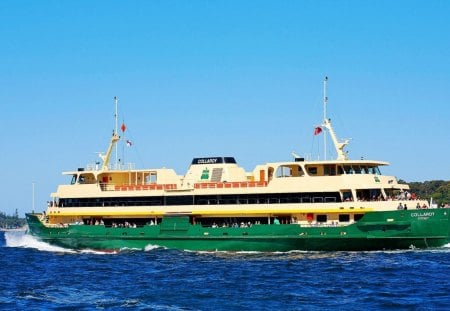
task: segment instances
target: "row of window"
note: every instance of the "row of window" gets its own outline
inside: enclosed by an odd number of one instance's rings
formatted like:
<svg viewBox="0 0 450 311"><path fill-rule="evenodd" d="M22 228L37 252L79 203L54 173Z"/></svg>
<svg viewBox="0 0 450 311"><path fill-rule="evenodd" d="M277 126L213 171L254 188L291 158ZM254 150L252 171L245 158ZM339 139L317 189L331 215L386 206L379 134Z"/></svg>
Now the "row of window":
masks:
<svg viewBox="0 0 450 311"><path fill-rule="evenodd" d="M135 197L94 198L75 198L59 199L59 207L89 207L112 206L155 206L186 205L206 205L239 204L268 204L301 203L312 203L341 202L340 196L338 192L321 192L319 193L292 193L250 194L228 195L193 195L171 196L157 196Z"/></svg>

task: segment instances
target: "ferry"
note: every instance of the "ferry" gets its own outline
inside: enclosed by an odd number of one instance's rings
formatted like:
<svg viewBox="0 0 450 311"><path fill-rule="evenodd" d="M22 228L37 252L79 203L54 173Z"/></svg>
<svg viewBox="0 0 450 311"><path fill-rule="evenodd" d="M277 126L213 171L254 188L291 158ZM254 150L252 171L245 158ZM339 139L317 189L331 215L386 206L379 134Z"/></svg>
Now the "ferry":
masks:
<svg viewBox="0 0 450 311"><path fill-rule="evenodd" d="M326 78L324 84L324 119L322 124L315 128L315 134L328 133L338 156L331 160L313 160L294 155L293 159L285 162L272 162L256 165L252 171L247 171L231 156L198 157L193 159L184 175L179 175L170 168L137 169L132 165L111 163L111 153L120 141L117 119L117 102L116 98L116 126L105 154L100 154L101 162L64 173L71 182L58 186L44 212L26 214L30 234L45 242L68 248L105 250L142 249L155 246L174 249L198 251L259 251L263 252L310 251L357 251L441 247L450 241L450 209L430 208L429 203L416 197L407 184L400 183L395 176L382 175L381 168L390 163L373 160L350 160L345 149L349 140L339 140L326 113Z"/></svg>

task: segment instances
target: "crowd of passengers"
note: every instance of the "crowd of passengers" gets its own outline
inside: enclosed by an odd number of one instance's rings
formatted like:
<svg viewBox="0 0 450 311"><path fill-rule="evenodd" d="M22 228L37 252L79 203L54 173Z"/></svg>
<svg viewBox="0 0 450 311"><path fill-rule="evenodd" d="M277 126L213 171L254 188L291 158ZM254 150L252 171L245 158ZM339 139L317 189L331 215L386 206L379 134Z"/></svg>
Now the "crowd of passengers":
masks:
<svg viewBox="0 0 450 311"><path fill-rule="evenodd" d="M414 193L410 193L409 191L404 191L402 190L399 194L395 195L388 195L384 198L382 194L371 196L373 197L359 196L357 197L357 201L384 201L403 200L401 201L410 200L417 200L421 199ZM351 197L349 196L344 199L344 201L353 201Z"/></svg>
<svg viewBox="0 0 450 311"><path fill-rule="evenodd" d="M109 225L110 224L106 224L107 228L109 226L113 228L137 228L138 226L136 223L132 222L125 221L123 222L113 222ZM92 218L90 219L86 219L78 221L74 224L83 225L105 225L103 219L96 219ZM152 219L148 222L145 224L151 226L157 225L157 222Z"/></svg>
<svg viewBox="0 0 450 311"><path fill-rule="evenodd" d="M236 228L247 228L252 227L253 224L250 221L248 222L242 222L239 224L236 222L230 224L226 222L222 223L222 225L220 226L214 222L211 227L214 228L218 228L220 227L225 228L229 227ZM254 224L256 225L260 224L260 221L256 221Z"/></svg>
<svg viewBox="0 0 450 311"><path fill-rule="evenodd" d="M397 208L399 210L407 210L408 208L406 203L404 204L403 204L400 202ZM420 203L417 203L415 208L418 209L426 209L429 207L425 204L424 203L421 207Z"/></svg>
<svg viewBox="0 0 450 311"><path fill-rule="evenodd" d="M230 228L228 227L235 228L249 228L253 226L254 225L260 225L262 221L256 220L254 221L243 221L239 223L240 222L223 222L219 225L218 223L214 222L211 224L203 224L203 226L210 226L213 228ZM277 218L273 218L272 224L276 225L285 224L295 223L296 219L292 218L291 220L282 218L281 220Z"/></svg>

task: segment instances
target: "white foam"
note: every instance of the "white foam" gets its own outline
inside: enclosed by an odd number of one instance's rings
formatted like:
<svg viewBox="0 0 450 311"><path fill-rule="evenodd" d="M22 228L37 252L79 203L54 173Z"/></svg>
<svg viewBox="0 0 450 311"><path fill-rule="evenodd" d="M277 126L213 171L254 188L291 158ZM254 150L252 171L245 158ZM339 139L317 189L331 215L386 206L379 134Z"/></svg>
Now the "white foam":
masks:
<svg viewBox="0 0 450 311"><path fill-rule="evenodd" d="M150 244L149 243L146 247L145 245L144 251L150 251L160 248L165 248L157 245Z"/></svg>
<svg viewBox="0 0 450 311"><path fill-rule="evenodd" d="M32 236L28 234L23 231L10 231L5 233L6 246L9 247L32 248L37 249L41 251L71 253L75 253L74 250L56 246L43 242Z"/></svg>
<svg viewBox="0 0 450 311"><path fill-rule="evenodd" d="M44 251L62 253L72 253L95 254L101 255L110 254L116 254L119 252L117 251L110 252L106 251L102 251L87 249L81 250L77 250L55 246L45 242L39 240L35 237L30 235L23 231L10 231L5 233L6 247L29 248L36 249L40 251Z"/></svg>
<svg viewBox="0 0 450 311"><path fill-rule="evenodd" d="M112 250L114 251L104 251L88 249L84 249L82 250L76 251L83 254L87 254L104 255L112 255L117 254L121 251Z"/></svg>

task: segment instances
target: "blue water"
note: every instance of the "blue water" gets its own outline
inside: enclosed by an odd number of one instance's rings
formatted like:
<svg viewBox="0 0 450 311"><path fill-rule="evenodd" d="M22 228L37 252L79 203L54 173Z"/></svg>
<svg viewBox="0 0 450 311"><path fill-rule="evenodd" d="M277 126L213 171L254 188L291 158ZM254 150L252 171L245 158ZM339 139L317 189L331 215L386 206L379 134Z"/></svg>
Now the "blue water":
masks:
<svg viewBox="0 0 450 311"><path fill-rule="evenodd" d="M91 251L77 252L50 246L20 232L0 233L0 308L4 309L113 310L376 310L384 309L407 310L450 310L450 247L431 250L417 250L382 252L333 252L247 253L202 253L171 250L149 247L146 251L126 250L116 253L104 253Z"/></svg>

